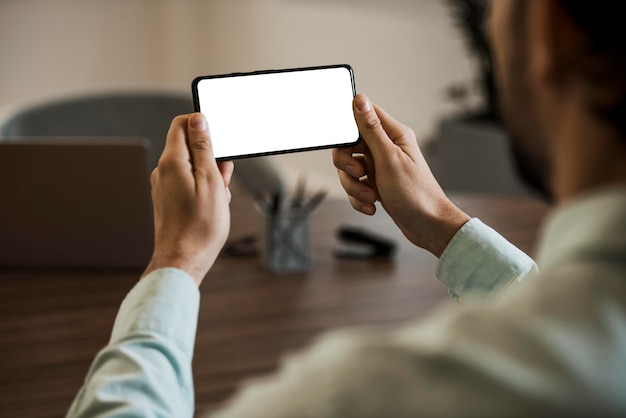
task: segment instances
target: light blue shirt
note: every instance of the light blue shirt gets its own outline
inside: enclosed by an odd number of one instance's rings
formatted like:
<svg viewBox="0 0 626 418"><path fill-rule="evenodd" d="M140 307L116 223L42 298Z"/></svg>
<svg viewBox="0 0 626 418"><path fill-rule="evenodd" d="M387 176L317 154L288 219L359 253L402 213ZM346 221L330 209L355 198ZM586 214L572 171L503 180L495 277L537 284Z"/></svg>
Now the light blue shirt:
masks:
<svg viewBox="0 0 626 418"><path fill-rule="evenodd" d="M277 374L247 386L215 417L313 417L504 416L561 416L626 416L626 189L605 191L573 202L554 213L545 228L538 257L543 273L537 274L536 263L477 219L472 219L457 233L441 257L436 273L463 306L443 306L425 320L384 333L362 329L330 333L309 349L287 360ZM142 279L127 296L116 319L110 343L97 356L82 388L67 417L147 416L192 417L194 404L191 363L198 311L199 293L193 280L180 270L162 269Z"/></svg>
<svg viewBox="0 0 626 418"><path fill-rule="evenodd" d="M194 412L194 392L191 365L195 340L200 296L197 285L189 275L182 271L174 269L161 269L140 280L124 300L116 318L109 344L98 353L87 375L86 381L67 416L96 417L122 416L153 417L192 417Z"/></svg>

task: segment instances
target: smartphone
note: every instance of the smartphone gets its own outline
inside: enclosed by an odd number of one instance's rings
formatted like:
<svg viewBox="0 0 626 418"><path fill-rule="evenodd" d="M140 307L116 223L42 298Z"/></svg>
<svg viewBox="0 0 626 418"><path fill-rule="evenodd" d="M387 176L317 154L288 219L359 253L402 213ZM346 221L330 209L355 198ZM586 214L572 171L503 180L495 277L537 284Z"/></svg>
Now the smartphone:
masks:
<svg viewBox="0 0 626 418"><path fill-rule="evenodd" d="M352 102L355 95L354 70L347 64L338 65L249 72L197 77L192 84L195 110L204 114L208 122L215 157L219 160L225 160L354 145L359 141L359 134L352 110Z"/></svg>

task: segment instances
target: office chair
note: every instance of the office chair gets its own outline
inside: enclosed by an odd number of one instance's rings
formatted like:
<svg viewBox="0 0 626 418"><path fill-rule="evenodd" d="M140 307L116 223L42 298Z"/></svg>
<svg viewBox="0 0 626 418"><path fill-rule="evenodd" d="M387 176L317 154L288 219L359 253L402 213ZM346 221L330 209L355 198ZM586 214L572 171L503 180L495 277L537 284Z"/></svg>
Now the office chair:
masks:
<svg viewBox="0 0 626 418"><path fill-rule="evenodd" d="M527 196L536 197L535 193L531 190L519 179L509 147L509 140L504 130L498 124L486 122L468 121L453 118L444 120L439 125L435 143L430 148L426 154L432 171L441 186L446 192L455 193L469 193L496 194L508 196Z"/></svg>
<svg viewBox="0 0 626 418"><path fill-rule="evenodd" d="M157 166L158 160L164 148L166 135L172 119L176 115L193 112L194 108L191 95L151 91L143 92L116 92L87 95L53 101L22 109L15 112L0 124L0 137L32 137L36 136L49 137L59 136L102 137L141 137L147 139L151 146L149 152L149 165L151 169ZM282 191L284 187L279 172L266 158L255 158L236 161L235 177L248 191L256 193L272 193Z"/></svg>

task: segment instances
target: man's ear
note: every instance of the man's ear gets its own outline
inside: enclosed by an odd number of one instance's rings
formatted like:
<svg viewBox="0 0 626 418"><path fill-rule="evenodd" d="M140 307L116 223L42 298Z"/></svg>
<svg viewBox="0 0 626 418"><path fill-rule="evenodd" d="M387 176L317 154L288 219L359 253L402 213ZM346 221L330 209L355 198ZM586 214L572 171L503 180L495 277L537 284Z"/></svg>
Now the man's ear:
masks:
<svg viewBox="0 0 626 418"><path fill-rule="evenodd" d="M530 2L527 19L529 42L528 54L530 77L533 82L543 84L562 85L572 73L572 63L576 54L576 46L581 44L581 33L560 0L521 0Z"/></svg>

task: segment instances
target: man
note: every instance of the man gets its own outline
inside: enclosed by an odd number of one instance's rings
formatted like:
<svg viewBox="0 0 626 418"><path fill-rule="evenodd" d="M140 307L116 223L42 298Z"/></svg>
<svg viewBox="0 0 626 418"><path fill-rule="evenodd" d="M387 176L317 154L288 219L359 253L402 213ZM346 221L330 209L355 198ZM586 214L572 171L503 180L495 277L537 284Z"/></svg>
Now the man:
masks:
<svg viewBox="0 0 626 418"><path fill-rule="evenodd" d="M360 94L354 100L354 113L364 142L357 147L333 152L340 179L355 210L372 215L378 200L410 241L440 257L437 275L463 305L439 309L427 320L383 335L356 331L332 334L308 351L290 360L277 375L244 389L217 417L274 417L545 416L626 416L626 125L626 52L618 2L591 2L568 0L500 0L494 2L491 30L505 118L520 141L515 144L526 174L558 204L545 227L538 254L539 275L534 262L476 219L472 219L449 201L433 178L417 146L412 132ZM108 346L98 355L68 416L191 416L194 410L191 359L198 305L197 288L225 241L228 228L228 185L233 165L214 163L205 119L197 114L175 118L169 133L166 148L152 178L156 225L155 256L142 279L123 302Z"/></svg>

